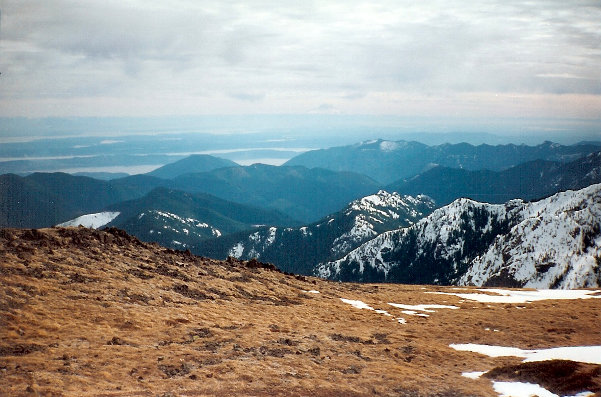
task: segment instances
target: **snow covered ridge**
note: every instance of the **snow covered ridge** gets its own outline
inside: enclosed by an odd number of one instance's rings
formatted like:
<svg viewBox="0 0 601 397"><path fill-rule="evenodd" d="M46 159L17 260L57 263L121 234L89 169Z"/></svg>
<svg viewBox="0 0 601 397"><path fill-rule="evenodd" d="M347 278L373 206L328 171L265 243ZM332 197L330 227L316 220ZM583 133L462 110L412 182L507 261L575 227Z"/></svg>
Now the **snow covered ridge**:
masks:
<svg viewBox="0 0 601 397"><path fill-rule="evenodd" d="M509 275L522 286L534 288L562 288L597 287L601 282L601 183L576 192L570 191L559 193L547 199L527 205L523 212L522 220L512 228L510 232L496 239L493 245L483 254L475 258L469 271L460 278L459 285L482 285L492 278Z"/></svg>
<svg viewBox="0 0 601 397"><path fill-rule="evenodd" d="M138 216L138 221L147 216L151 217L162 224L162 229L166 230L187 236L191 234L195 234L201 236L198 231L202 231L203 236L208 230L213 237L217 237L221 236L221 231L206 223L193 218L185 218L169 212L157 210L152 210L140 213ZM151 235L152 233L162 234L161 230L150 230Z"/></svg>
<svg viewBox="0 0 601 397"><path fill-rule="evenodd" d="M425 195L419 195L416 197L398 194L397 192L390 193L381 189L378 193L361 198L350 203L346 212L353 210L358 211L365 211L371 213L378 213L384 216L393 216L397 213L399 209L408 209L411 211L417 211L412 208L420 204L428 208L434 208L435 205L432 199ZM414 213L418 212L410 212Z"/></svg>
<svg viewBox="0 0 601 397"><path fill-rule="evenodd" d="M347 281L381 281L489 286L513 286L537 288L559 288L598 287L601 281L601 183L576 191L566 191L537 202L527 203L515 199L504 204L494 205L461 199L435 211L410 227L384 233L365 243L339 260L320 264L315 269L315 274L322 277Z"/></svg>
<svg viewBox="0 0 601 397"><path fill-rule="evenodd" d="M398 224L410 225L432 211L435 207L434 201L426 195L420 195L416 197L408 196L403 196L395 192L390 193L381 189L378 193L353 201L343 212L345 216L354 219L352 228L335 239L332 245L331 253L333 257L339 257L347 253L355 247L381 233L386 224L394 222Z"/></svg>
<svg viewBox="0 0 601 397"><path fill-rule="evenodd" d="M361 244L386 231L410 225L433 211L435 204L432 199L424 195L415 197L402 195L381 190L375 194L352 201L341 211L330 215L315 223L297 228L262 228L228 243L224 253L242 259L260 258L272 262L282 269L295 272L308 273L317 263L333 258L340 258ZM310 259L300 268L290 264L290 252L309 252Z"/></svg>
<svg viewBox="0 0 601 397"><path fill-rule="evenodd" d="M96 229L106 225L120 215L120 212L102 212L96 213L83 215L72 220L58 224L57 226L62 227L71 227L84 226L84 227Z"/></svg>

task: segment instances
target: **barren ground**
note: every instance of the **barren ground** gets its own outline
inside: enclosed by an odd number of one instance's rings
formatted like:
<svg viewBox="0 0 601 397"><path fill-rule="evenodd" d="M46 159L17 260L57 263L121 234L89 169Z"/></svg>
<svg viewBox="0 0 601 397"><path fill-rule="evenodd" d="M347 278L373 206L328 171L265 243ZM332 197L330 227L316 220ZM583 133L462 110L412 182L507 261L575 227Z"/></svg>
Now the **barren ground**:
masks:
<svg viewBox="0 0 601 397"><path fill-rule="evenodd" d="M571 300L550 300L521 304L478 303L454 296L425 293L435 291L458 292L449 287L381 284L346 284L284 274L256 262L220 262L140 242L118 230L103 232L80 228L0 231L0 395L99 396L305 395L310 396L342 395L423 396L496 396L490 379L523 379L549 387L567 386L562 377L571 376L574 385L570 391L598 390L601 385L600 366L560 362L526 365L517 357L494 358L450 348L450 343L472 343L519 347L525 349L601 344L601 299ZM425 317L404 314L387 302L410 305L423 304L455 305L460 309L436 309ZM359 300L376 309L386 310L391 316L353 307L339 298ZM462 372L494 370L481 379L463 378Z"/></svg>

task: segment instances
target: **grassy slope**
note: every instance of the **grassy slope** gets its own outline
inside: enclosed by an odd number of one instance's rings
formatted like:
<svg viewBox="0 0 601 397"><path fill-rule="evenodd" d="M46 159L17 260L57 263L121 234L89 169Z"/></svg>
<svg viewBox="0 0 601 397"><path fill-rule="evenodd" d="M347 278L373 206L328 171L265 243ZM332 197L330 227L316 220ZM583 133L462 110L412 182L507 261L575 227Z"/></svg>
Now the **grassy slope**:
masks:
<svg viewBox="0 0 601 397"><path fill-rule="evenodd" d="M501 366L520 364L518 357L490 358L449 348L450 343L475 343L532 348L599 344L600 299L573 301L545 301L528 304L482 304L425 292L451 290L447 288L426 286L347 284L290 276L246 262L221 262L192 256L143 243L116 230L98 231L71 228L36 231L0 230L0 390L9 395L140 396L171 395L379 395L496 396L488 379L473 380L460 376L463 371L482 371ZM385 302L409 304L433 303L460 306L458 310L438 310L426 318L405 315ZM408 321L406 325L370 310L360 310L342 302L339 298L358 299ZM318 294L302 292L313 289L322 292Z"/></svg>

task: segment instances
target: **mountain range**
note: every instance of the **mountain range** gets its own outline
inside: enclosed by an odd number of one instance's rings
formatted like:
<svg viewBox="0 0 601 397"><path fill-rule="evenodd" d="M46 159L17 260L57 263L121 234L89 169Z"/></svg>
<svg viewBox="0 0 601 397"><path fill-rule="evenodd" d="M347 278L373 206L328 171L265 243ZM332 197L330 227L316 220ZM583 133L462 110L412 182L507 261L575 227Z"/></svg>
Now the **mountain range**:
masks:
<svg viewBox="0 0 601 397"><path fill-rule="evenodd" d="M228 255L241 259L250 259L255 258L272 263L284 271L309 275L315 265L326 260L338 258L357 247L362 243L386 231L411 225L434 210L435 204L429 197L421 195L414 197L380 191L376 194L367 196L352 202L342 210L311 224L296 228L284 227L263 227L256 230L237 233L215 239L205 240L192 247L191 251L199 255L225 259Z"/></svg>
<svg viewBox="0 0 601 397"><path fill-rule="evenodd" d="M374 192L378 190L378 184L368 177L347 172L337 172L319 169L310 170L303 167L280 167L257 164L245 167L239 166L215 169L211 171L181 175L171 179L163 179L148 175L136 175L106 181L60 173L36 173L23 177L12 174L0 175L0 227L47 227L71 220L82 215L104 211L113 204L142 197L157 187L179 190L186 192L210 194L226 201L278 211L301 222L311 222L338 210L353 200Z"/></svg>
<svg viewBox="0 0 601 397"><path fill-rule="evenodd" d="M471 170L486 170L498 171L509 168L528 161L541 160L567 162L600 150L601 143L593 142L584 142L569 146L548 142L533 146L508 144L494 146L485 144L476 146L465 143L429 146L415 141L388 141L379 139L348 146L335 147L305 152L289 160L285 165L299 165L311 168L318 167L338 171L349 171L367 175L384 184L411 177L424 172L433 167L438 166Z"/></svg>
<svg viewBox="0 0 601 397"><path fill-rule="evenodd" d="M377 191L379 186L377 182L366 176L344 171L332 171L318 168L310 169L299 166L275 166L259 164L249 166L224 168L217 169L210 172L186 174L173 179L174 187L183 191L208 193L221 198L239 203L277 210L293 218L303 222L311 222L336 211L355 199Z"/></svg>
<svg viewBox="0 0 601 397"><path fill-rule="evenodd" d="M183 249L187 248L201 240L250 229L264 224L289 226L298 224L298 222L276 211L249 206L224 200L208 194L200 193L190 193L164 188L157 188L141 198L114 204L105 209L110 212L119 213L107 226L115 226L121 228L144 241L154 241L170 247Z"/></svg>
<svg viewBox="0 0 601 397"><path fill-rule="evenodd" d="M104 181L58 173L35 173L25 177L8 174L0 175L0 227L45 227L64 222L86 214L98 212L113 204L142 197L157 186L189 192L211 194L225 200L253 206L277 210L303 223L311 223L339 210L351 201L382 189L415 196L422 193L431 196L440 206L462 196L498 204L512 198L534 199L566 189L575 189L601 182L599 167L599 154L586 158L586 152L599 147L593 142L570 146L546 143L537 146L511 145L488 146L452 145L427 146L413 142L394 142L378 140L349 147L333 148L324 151L308 152L307 156L333 155L332 164L336 163L336 156L344 159L335 168L394 168L393 175L409 174L409 176L385 186L366 176L344 171L332 171L294 166L277 167L257 164L243 167L229 161L206 155L195 155L160 168L147 175L136 175ZM430 170L417 175L418 170L423 170L424 159L434 153L441 158L452 159L465 158L467 148L480 154L472 156L469 164L475 166L475 158L482 157L481 151L502 154L506 152L526 153L530 156L540 155L540 159L502 171L456 169L430 164ZM498 162L497 155L489 154L494 160L480 166L485 168ZM553 162L542 158L558 158L567 163ZM579 160L566 161L580 154L585 156ZM289 162L299 161L304 158L304 154ZM398 162L411 157L413 161ZM171 179L159 178L154 175L160 175ZM420 150L411 152L412 146Z"/></svg>
<svg viewBox="0 0 601 397"><path fill-rule="evenodd" d="M515 198L531 200L548 196L560 191L581 189L595 183L601 183L601 152L594 152L567 163L542 160L533 160L502 171L480 170L472 171L464 169L437 166L414 177L392 183L385 189L410 195L425 194L433 198L439 206L445 205L458 198L464 197L479 201L491 203L502 203Z"/></svg>
<svg viewBox="0 0 601 397"><path fill-rule="evenodd" d="M409 227L384 233L367 242L340 259L320 264L315 269L315 275L336 280L351 281L465 285L506 286L544 288L566 288L595 287L601 285L601 184L596 184L577 191L565 191L536 202L513 200L503 204L485 204L466 199L459 199L441 208Z"/></svg>
<svg viewBox="0 0 601 397"><path fill-rule="evenodd" d="M214 257L258 258L274 263L286 272L318 275L346 281L382 281L424 283L493 285L502 279L504 284L562 287L598 284L597 266L598 228L591 221L573 218L569 211L533 216L530 208L536 204L513 199L535 200L569 189L576 190L601 182L601 151L593 152L568 161L595 147L594 143L566 146L547 143L534 147L509 145L501 146L442 145L434 147L413 143L378 140L353 146L360 153L370 153L374 162L385 152L396 157L408 147L423 148L423 156L435 150L445 159L469 159L465 164L476 166L481 155L514 150L518 157L536 153L562 161L538 159L499 171L435 166L417 175L389 184L386 190L372 178L357 173L299 166L238 165L212 156L195 155L160 168L149 174L124 177L106 181L60 173L35 173L25 177L8 174L0 176L0 226L31 228L57 225L117 226L145 241L155 241L172 248L189 249L197 254ZM524 228L521 233L512 234L515 227L533 217L543 222L545 236L558 229L554 239L568 247L559 251L534 237L541 230ZM589 211L596 220L598 204L594 195L582 199L583 211ZM524 258L523 248L548 255L513 262L511 258ZM530 269L527 278L515 263L522 263ZM518 243L530 238L534 239L530 245ZM583 272L573 275L572 268L579 268ZM545 204L540 204L540 213L545 214ZM576 239L584 248L575 249ZM415 164L405 164L402 171ZM343 152L349 148L332 148ZM448 204L431 214L435 208Z"/></svg>
<svg viewBox="0 0 601 397"><path fill-rule="evenodd" d="M104 181L82 176L74 176L63 173L35 173L25 177L9 174L0 175L0 227L17 227L26 228L51 226L88 213L100 211L108 205L142 196L158 185L171 183L147 176L139 175L108 181Z"/></svg>

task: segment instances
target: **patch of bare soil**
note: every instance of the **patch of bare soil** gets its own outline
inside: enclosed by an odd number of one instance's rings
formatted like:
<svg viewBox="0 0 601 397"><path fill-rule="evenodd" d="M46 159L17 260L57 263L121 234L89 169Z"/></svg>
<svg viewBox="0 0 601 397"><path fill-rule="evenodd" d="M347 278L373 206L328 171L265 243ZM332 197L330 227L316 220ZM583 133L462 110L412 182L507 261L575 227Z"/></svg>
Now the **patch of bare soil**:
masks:
<svg viewBox="0 0 601 397"><path fill-rule="evenodd" d="M433 286L346 284L281 273L271 265L255 261L217 261L144 243L117 229L98 231L82 228L60 228L36 230L0 229L0 396L218 396L241 395L266 396L496 396L489 378L470 379L462 376L462 372L493 370L486 375L495 379L528 379L556 391L564 390L555 384L570 385L570 393L598 389L598 366L567 362L527 365L514 357L493 358L449 348L449 343L476 343L533 349L562 346L598 345L601 340L601 300L543 301L526 304L486 304L428 292L456 292L450 288ZM409 305L427 304L454 305L460 309L436 309L425 317L409 315L387 302ZM377 310L385 310L391 316L343 303L340 298L359 300Z"/></svg>

